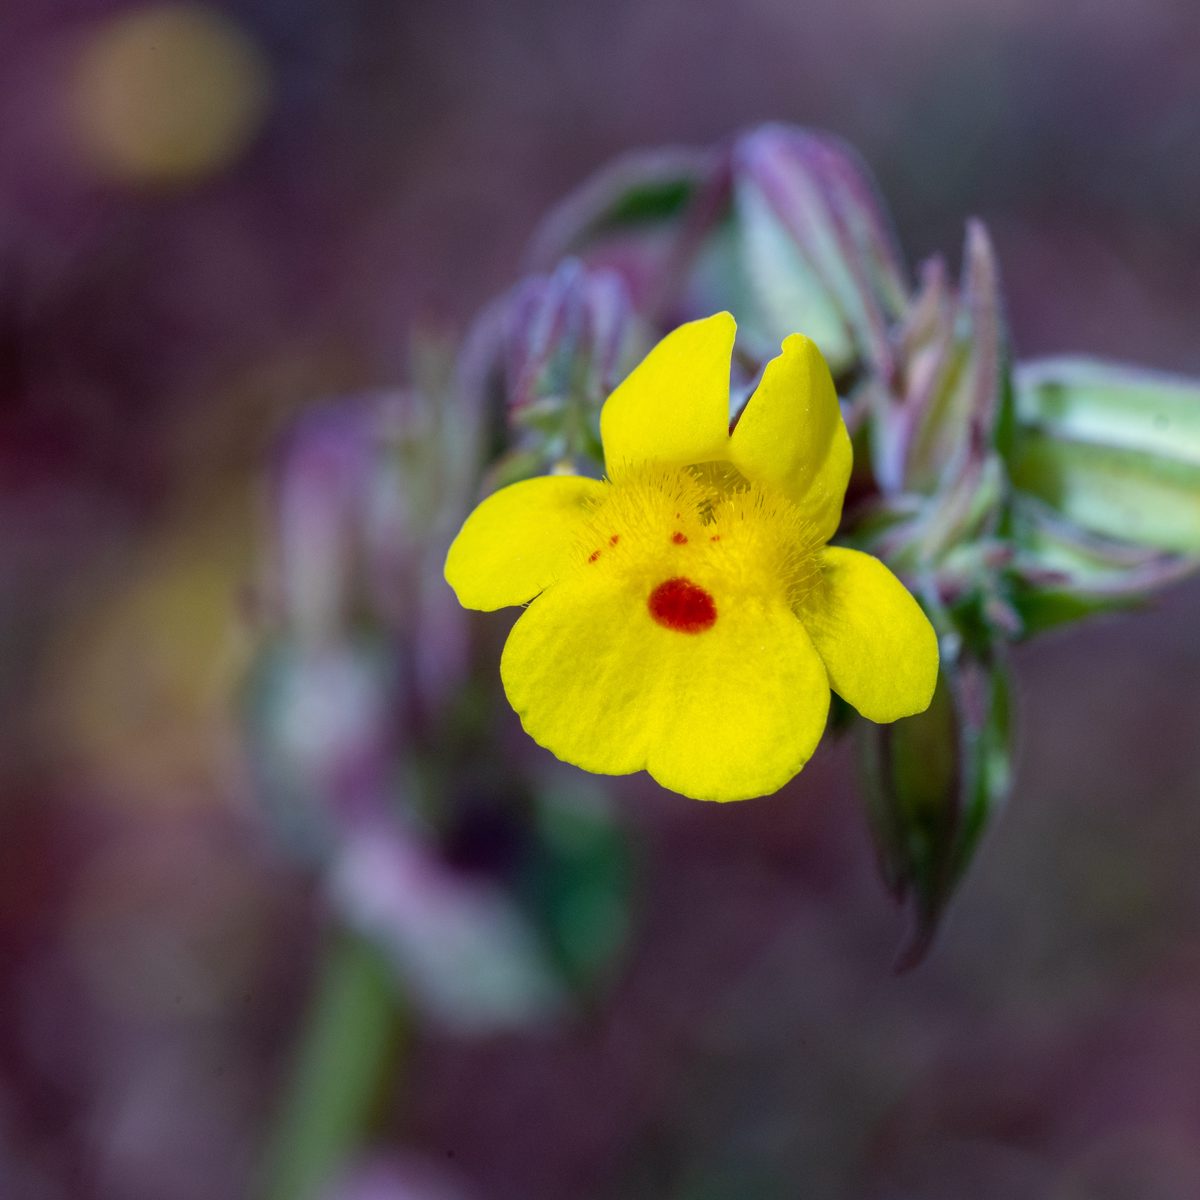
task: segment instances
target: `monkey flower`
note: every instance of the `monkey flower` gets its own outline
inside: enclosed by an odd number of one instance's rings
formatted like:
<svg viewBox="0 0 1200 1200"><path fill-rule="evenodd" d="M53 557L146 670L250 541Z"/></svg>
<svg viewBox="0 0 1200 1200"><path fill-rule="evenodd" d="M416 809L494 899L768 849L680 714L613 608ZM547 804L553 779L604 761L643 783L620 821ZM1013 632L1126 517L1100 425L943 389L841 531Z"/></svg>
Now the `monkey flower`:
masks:
<svg viewBox="0 0 1200 1200"><path fill-rule="evenodd" d="M513 484L485 499L471 514L449 550L444 573L463 606L483 611L528 604L505 644L500 671L508 698L531 738L560 758L591 772L623 775L645 769L660 785L693 798L727 802L775 792L798 773L812 755L825 729L831 688L871 721L888 722L923 711L930 703L938 671L937 637L919 605L889 569L868 554L826 545L838 526L853 454L829 370L813 342L798 333L788 336L730 429L730 371L736 324L728 312L680 326L661 341L607 399L600 418L607 479L549 475Z"/></svg>

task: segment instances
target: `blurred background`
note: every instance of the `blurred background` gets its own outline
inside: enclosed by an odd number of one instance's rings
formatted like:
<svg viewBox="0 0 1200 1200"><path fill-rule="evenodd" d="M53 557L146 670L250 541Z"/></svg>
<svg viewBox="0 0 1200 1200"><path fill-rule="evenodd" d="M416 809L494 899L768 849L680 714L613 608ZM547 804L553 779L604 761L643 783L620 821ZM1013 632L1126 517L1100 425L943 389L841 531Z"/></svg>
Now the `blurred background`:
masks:
<svg viewBox="0 0 1200 1200"><path fill-rule="evenodd" d="M380 393L378 420L422 428L397 389L442 369L430 352L522 273L527 242L545 210L614 155L639 147L710 144L765 118L829 129L855 145L876 173L910 262L959 248L967 215L986 218L1002 265L1014 345L1023 357L1070 349L1200 376L1196 302L1200 231L1200 10L1188 0L1119 4L809 2L641 0L600 5L247 1L224 5L6 0L0 13L0 1189L5 1200L184 1200L289 1193L270 1148L297 1088L335 1102L355 1070L375 1077L368 1116L349 1103L351 1160L325 1194L374 1200L612 1199L1183 1200L1200 1195L1200 622L1200 584L1183 584L1146 613L1085 624L1017 652L1021 752L1013 801L988 838L929 961L901 977L890 970L902 922L878 883L848 746L829 740L804 774L774 798L725 808L691 803L635 778L602 787L554 772L482 683L506 766L464 750L469 815L436 862L402 838L385 855L364 835L328 869L305 822L271 813L270 769L246 749L245 720L280 687L302 708L278 737L321 740L360 696L370 648L297 685L288 657L264 660L280 431L330 397ZM526 805L567 850L620 828L623 850L602 858L623 907L592 906L585 947L604 942L579 997L564 1007L514 909L474 869L528 864L493 797L549 787L562 806ZM364 925L393 931L401 971L339 993L330 895ZM486 1007L437 990L449 942L473 965L496 944L529 969L488 991ZM336 1036L295 1066L316 1006ZM478 618L487 673L510 617Z"/></svg>

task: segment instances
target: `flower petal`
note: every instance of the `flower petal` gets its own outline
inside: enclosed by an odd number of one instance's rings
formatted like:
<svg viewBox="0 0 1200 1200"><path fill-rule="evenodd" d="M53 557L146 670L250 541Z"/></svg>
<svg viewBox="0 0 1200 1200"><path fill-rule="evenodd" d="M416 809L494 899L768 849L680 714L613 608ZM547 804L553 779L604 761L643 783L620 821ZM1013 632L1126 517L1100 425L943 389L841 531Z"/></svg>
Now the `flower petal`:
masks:
<svg viewBox="0 0 1200 1200"><path fill-rule="evenodd" d="M553 475L534 478L507 486L488 497L470 514L448 551L444 575L464 607L487 611L528 602L558 577L565 557L576 547L578 534L591 506L603 493L604 485L598 481L578 476Z"/></svg>
<svg viewBox="0 0 1200 1200"><path fill-rule="evenodd" d="M823 542L836 531L852 463L851 446L830 372L814 342L795 333L784 340L781 354L767 364L760 382L738 420L730 441L729 458L748 479L772 483L781 489L810 516Z"/></svg>
<svg viewBox="0 0 1200 1200"><path fill-rule="evenodd" d="M830 691L822 662L800 622L784 607L745 602L727 607L716 597L716 622L699 633L666 628L654 621L642 588L627 581L579 573L546 590L517 621L505 647L501 668L505 689L528 734L560 758L593 772L624 775L645 768L662 786L697 799L728 801L773 793L794 776L811 756L825 728Z"/></svg>
<svg viewBox="0 0 1200 1200"><path fill-rule="evenodd" d="M601 432L608 476L619 480L628 467L651 462L681 466L726 458L728 446L730 368L737 323L727 311L679 326L658 343L607 399L601 414Z"/></svg>
<svg viewBox="0 0 1200 1200"><path fill-rule="evenodd" d="M924 711L930 703L938 675L939 654L936 633L916 600L882 562L864 553L831 546L822 551L822 580L799 613L827 668L833 689L872 722L888 722Z"/></svg>

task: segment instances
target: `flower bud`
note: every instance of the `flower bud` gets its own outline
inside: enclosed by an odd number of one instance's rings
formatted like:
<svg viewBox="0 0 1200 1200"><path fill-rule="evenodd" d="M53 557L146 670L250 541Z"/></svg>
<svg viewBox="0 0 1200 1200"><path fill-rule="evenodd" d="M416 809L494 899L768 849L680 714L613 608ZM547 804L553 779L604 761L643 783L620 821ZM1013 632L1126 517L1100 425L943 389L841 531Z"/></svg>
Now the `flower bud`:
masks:
<svg viewBox="0 0 1200 1200"><path fill-rule="evenodd" d="M836 376L864 363L886 375L892 360L888 329L908 305L909 287L888 216L870 174L847 145L832 137L771 123L740 137L731 149L734 268L742 275L746 299L742 335L747 349L761 359L770 358L786 335L801 329L817 343Z"/></svg>
<svg viewBox="0 0 1200 1200"><path fill-rule="evenodd" d="M1018 424L1011 470L1017 488L1045 503L1080 531L1150 549L1200 556L1200 383L1088 359L1056 358L1023 363L1016 373L1015 411Z"/></svg>
<svg viewBox="0 0 1200 1200"><path fill-rule="evenodd" d="M1001 446L1003 399L1008 386L1003 308L994 250L982 222L968 223L960 287L957 291L948 284L944 265L938 258L924 265L920 290L897 333L898 356L893 385L876 393L872 446L874 471L883 494L914 493L925 495L948 494L962 478L978 473L980 463Z"/></svg>
<svg viewBox="0 0 1200 1200"><path fill-rule="evenodd" d="M908 307L910 287L888 215L869 172L849 147L831 136L781 124L765 124L714 152L666 151L623 158L580 187L551 214L534 240L531 259L546 268L565 256L578 256L592 269L610 269L621 275L635 309L656 327L668 328L691 318L729 307L739 316L739 347L750 360L762 363L776 354L783 338L799 329L814 339L837 376L862 367L887 375L892 359L889 329Z"/></svg>
<svg viewBox="0 0 1200 1200"><path fill-rule="evenodd" d="M501 483L559 467L595 475L604 463L599 433L599 413L604 401L647 349L647 338L634 313L626 284L611 270L588 270L576 259L565 259L551 275L530 277L520 284L484 319L492 325L492 371L500 380L513 448L497 471Z"/></svg>
<svg viewBox="0 0 1200 1200"><path fill-rule="evenodd" d="M978 655L957 649L954 637L943 638L943 665L933 701L925 713L888 725L859 724L859 749L870 823L883 880L898 902L911 906L912 929L896 960L899 971L917 964L929 949L947 903L971 859L982 832L997 807L1005 800L1011 781L1011 697L1005 664L994 652Z"/></svg>
<svg viewBox="0 0 1200 1200"><path fill-rule="evenodd" d="M464 614L446 603L440 572L450 543L473 499L480 471L482 411L474 397L448 379L420 388L380 393L369 413L373 451L370 468L362 480L361 524L357 534L361 550L363 617L390 636L393 652L409 664L411 672L411 701L418 713L434 714L452 702L469 669Z"/></svg>
<svg viewBox="0 0 1200 1200"><path fill-rule="evenodd" d="M919 293L896 334L897 360L891 383L878 379L870 382L872 466L881 494L851 515L843 535L916 583L937 608L970 625L980 623L997 636L1012 637L1020 630L1020 618L1009 601L1007 575L1013 552L1004 529L1010 491L1004 459L1008 378L998 276L990 241L981 223L968 225L961 287L951 288L939 259L926 264Z"/></svg>

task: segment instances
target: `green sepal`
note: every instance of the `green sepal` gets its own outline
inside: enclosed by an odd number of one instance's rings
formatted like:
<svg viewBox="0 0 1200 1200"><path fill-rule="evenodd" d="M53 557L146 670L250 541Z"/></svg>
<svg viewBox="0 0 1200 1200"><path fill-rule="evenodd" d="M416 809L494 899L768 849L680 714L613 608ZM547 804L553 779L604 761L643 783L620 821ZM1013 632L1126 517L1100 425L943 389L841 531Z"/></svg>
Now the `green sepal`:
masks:
<svg viewBox="0 0 1200 1200"><path fill-rule="evenodd" d="M1022 619L1022 636L1026 637L1100 613L1133 608L1196 569L1197 559L1098 536L1078 527L1041 501L1020 493L1012 506L1012 538L1015 551L1010 576L1013 602Z"/></svg>

